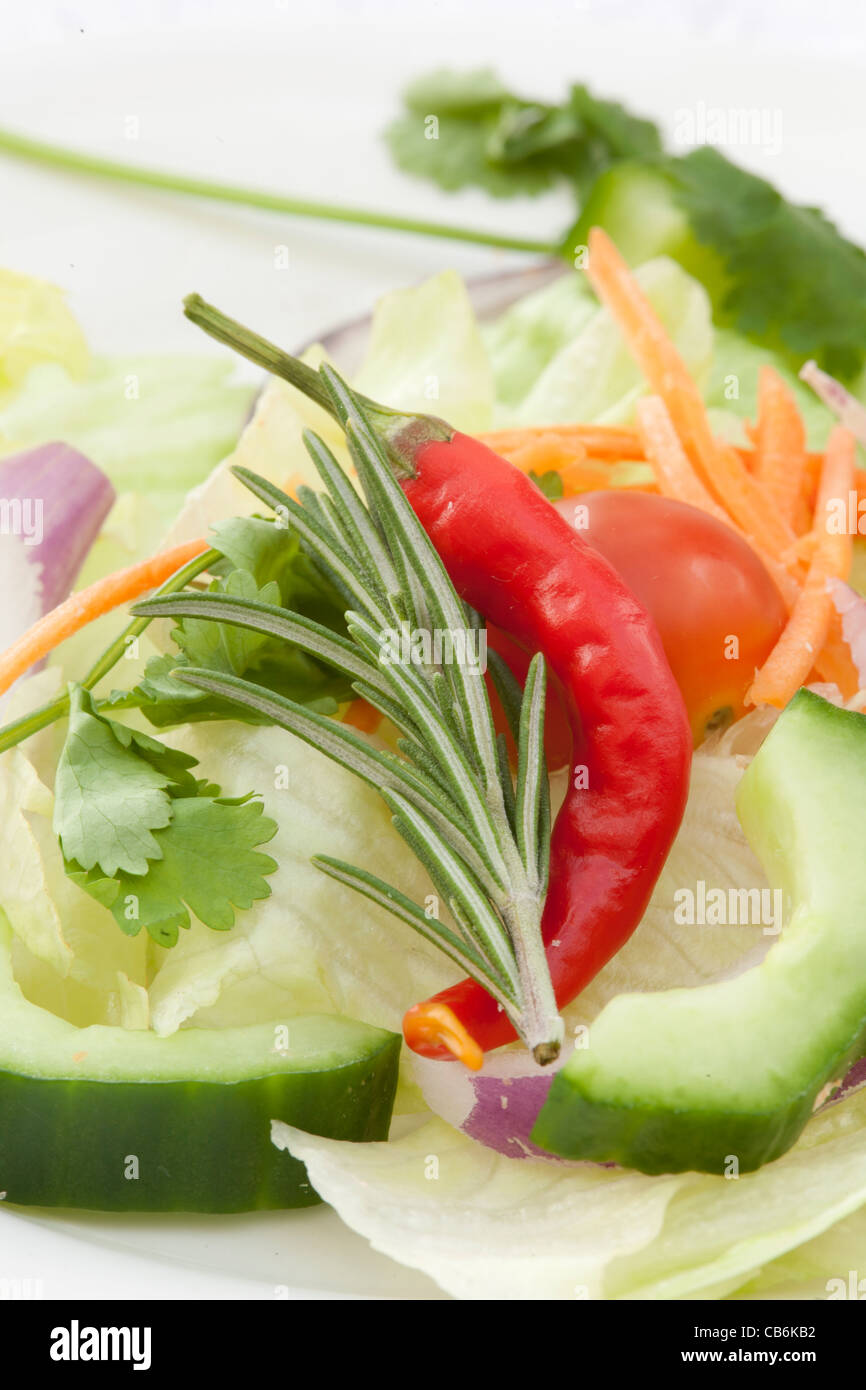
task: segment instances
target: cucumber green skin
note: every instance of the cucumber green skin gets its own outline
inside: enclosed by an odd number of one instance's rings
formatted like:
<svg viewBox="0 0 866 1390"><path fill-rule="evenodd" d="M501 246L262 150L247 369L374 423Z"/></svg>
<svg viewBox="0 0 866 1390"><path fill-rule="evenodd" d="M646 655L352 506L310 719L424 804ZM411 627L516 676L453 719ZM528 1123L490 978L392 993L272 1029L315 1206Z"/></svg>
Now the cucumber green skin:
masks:
<svg viewBox="0 0 866 1390"><path fill-rule="evenodd" d="M384 1140L388 1136L402 1041L400 1035L339 1016L315 1015L227 1029L183 1029L169 1037L100 1024L80 1029L24 998L11 970L11 930L0 912L0 1189L8 1203L128 1211L236 1212L257 1209L303 1207L318 1202L303 1165L270 1143L271 1120L278 1119L314 1134L352 1141Z"/></svg>
<svg viewBox="0 0 866 1390"><path fill-rule="evenodd" d="M612 1161L651 1174L690 1170L719 1173L751 1171L784 1154L801 1134L824 1087L841 1078L852 1063L866 1053L866 936L862 922L865 872L860 844L866 812L866 717L834 707L813 694L801 690L778 721L741 783L737 806L749 839L794 909L791 920L762 963L737 978L696 989L621 996L610 1002L590 1030L589 1048L575 1053L555 1079L530 1137L542 1148L569 1159Z"/></svg>
<svg viewBox="0 0 866 1390"><path fill-rule="evenodd" d="M784 1153L797 1140L812 1112L813 1094L794 1098L789 1106L772 1113L743 1114L732 1111L673 1111L653 1102L629 1107L615 1101L604 1103L582 1093L580 1078L566 1076L567 1068L555 1077L547 1099L530 1136L538 1146L563 1157L599 1162L614 1162L650 1175L689 1171L723 1174L730 1171L730 1158L736 1158L736 1173L754 1171Z"/></svg>
<svg viewBox="0 0 866 1390"><path fill-rule="evenodd" d="M337 1139L367 1141L387 1139L396 1081L401 1038L387 1033L356 1060L325 1070L294 1071L235 1082L54 1080L0 1071L0 1176L8 1203L128 1211L239 1212L253 1209L306 1207L320 1200L310 1185L303 1163L276 1149L270 1139L271 1119L280 1119L303 1130ZM125 1177L131 1155L137 1160L137 1177Z"/></svg>

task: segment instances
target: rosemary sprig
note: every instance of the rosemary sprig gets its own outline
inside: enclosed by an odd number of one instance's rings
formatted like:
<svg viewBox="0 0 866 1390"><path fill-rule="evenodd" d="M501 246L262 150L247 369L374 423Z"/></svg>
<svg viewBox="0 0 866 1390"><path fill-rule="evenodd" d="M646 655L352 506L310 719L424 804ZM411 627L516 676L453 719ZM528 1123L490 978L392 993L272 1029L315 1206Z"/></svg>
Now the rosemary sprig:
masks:
<svg viewBox="0 0 866 1390"><path fill-rule="evenodd" d="M439 557L397 481L363 402L329 366L320 370L321 389L342 424L367 502L363 504L322 439L307 431L304 441L326 490L294 500L258 476L238 467L235 475L295 529L307 554L346 597L349 639L343 639L294 614L255 601L207 593L157 597L136 606L137 615L207 618L282 636L349 676L354 689L398 726L400 755L378 750L351 729L243 679L185 667L174 674L197 687L252 708L297 735L377 788L391 811L395 827L426 868L455 925L453 929L365 870L321 855L312 861L324 872L381 905L437 945L494 996L540 1065L557 1057L563 1035L540 933L549 848L549 789L544 754L545 667L541 654L532 661L523 694L498 666L494 676L504 690L519 749L516 786L501 739L497 741L481 665L465 660L484 622L460 600ZM430 637L429 647L411 642L407 659L394 660L388 639L405 631ZM436 632L450 637L449 659L438 659L432 639Z"/></svg>

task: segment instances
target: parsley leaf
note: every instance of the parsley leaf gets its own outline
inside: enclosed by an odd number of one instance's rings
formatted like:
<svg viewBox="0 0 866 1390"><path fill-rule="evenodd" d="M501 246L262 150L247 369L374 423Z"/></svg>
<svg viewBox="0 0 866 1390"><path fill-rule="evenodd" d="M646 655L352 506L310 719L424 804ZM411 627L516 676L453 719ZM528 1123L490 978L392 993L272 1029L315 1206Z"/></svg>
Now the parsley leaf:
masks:
<svg viewBox="0 0 866 1390"><path fill-rule="evenodd" d="M137 936L143 925L154 940L166 948L176 944L179 931L190 927L190 912L213 930L229 930L235 923L235 909L248 909L255 901L268 897L271 891L265 877L277 868L274 858L257 850L277 833L276 821L264 815L261 801L244 798L193 797L174 801L171 824L157 835L160 857L150 863L145 874L118 873L111 878L96 871L86 872L76 863L68 865L69 876L111 911L124 934Z"/></svg>
<svg viewBox="0 0 866 1390"><path fill-rule="evenodd" d="M161 853L152 832L167 827L171 818L171 800L166 790L173 776L152 751L139 749L130 730L118 735L118 726L97 714L91 696L79 686L70 685L70 725L57 768L53 825L66 859L74 859L86 871L98 866L110 877L120 870L132 873L144 873L148 861Z"/></svg>

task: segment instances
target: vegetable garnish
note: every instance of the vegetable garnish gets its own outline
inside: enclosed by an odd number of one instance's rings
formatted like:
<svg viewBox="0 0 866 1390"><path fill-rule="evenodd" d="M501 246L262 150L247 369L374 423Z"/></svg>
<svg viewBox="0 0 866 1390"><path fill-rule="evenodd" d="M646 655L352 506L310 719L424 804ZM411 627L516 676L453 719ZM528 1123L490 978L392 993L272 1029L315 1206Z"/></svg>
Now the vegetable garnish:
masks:
<svg viewBox="0 0 866 1390"><path fill-rule="evenodd" d="M781 517L734 450L714 439L700 392L646 296L608 236L598 227L590 232L587 274L594 288L619 323L633 353L654 391L665 401L684 449L706 487L714 494L759 552L767 554L772 561L781 561L795 541L794 532Z"/></svg>
<svg viewBox="0 0 866 1390"><path fill-rule="evenodd" d="M666 496L610 489L582 494L577 504L571 500L556 503L557 510L609 561L653 618L687 709L696 746L713 733L747 714L746 696L758 668L768 659L788 620L788 612L776 586L757 555L725 517Z"/></svg>
<svg viewBox="0 0 866 1390"><path fill-rule="evenodd" d="M70 704L68 691L54 700L12 722L0 731L0 753L23 741L68 713ZM106 649L80 682L84 690L92 690L109 671L114 668L128 650L130 645L149 625L150 619L140 618L131 621ZM159 587L158 592L167 593L183 587L222 558L219 551L207 548L178 569Z"/></svg>
<svg viewBox="0 0 866 1390"><path fill-rule="evenodd" d="M197 759L97 713L92 697L80 687L71 688L69 729L58 765L55 787L54 829L60 841L69 876L112 912L119 927L128 935L136 935L143 925L160 946L175 945L179 929L191 925L187 904L205 925L224 931L234 924L233 905L244 909L271 892L264 878L277 868L275 861L255 848L274 836L277 822L262 816L261 801L220 798L220 788L191 775Z"/></svg>
<svg viewBox="0 0 866 1390"><path fill-rule="evenodd" d="M343 423L376 511L386 506L385 520L403 517L396 558L384 549L369 519L357 517L355 495L321 442L307 438L333 499L324 509L299 506L274 489L241 475L263 499L286 509L304 543L337 575L350 603L362 605L370 617L353 635L366 646L367 671L360 675L328 636L333 663L350 671L357 691L405 728L407 712L393 697L406 684L399 667L372 667L370 621L380 630L394 621L386 597L415 548L439 574L437 551L463 599L545 658L567 691L575 748L574 776L552 835L552 866L542 928L557 1000L566 1003L596 973L635 928L679 823L687 789L691 739L682 702L651 621L606 562L579 540L531 481L478 442L426 417L399 414L354 398L327 367L317 374L192 296L185 311L199 325L330 408ZM537 914L547 878L545 804L539 770L543 707L543 666L530 666L520 719L515 828L506 838L499 798L509 796L503 758L497 758L487 711L478 729L463 716L473 762L495 807L479 819L471 804L440 807L434 832L449 842L458 826L460 850L497 904L502 902L502 872L526 874L528 898ZM514 1037L513 1007L481 985L477 967L471 979L412 1009L405 1024L407 1038L435 1056L449 1055L449 1048L420 1041L427 1010L445 1005L484 1051ZM245 695L260 708L319 745L359 760L357 741L349 731L299 714L290 702L270 700L242 683L185 673L205 689ZM192 600L172 598L138 607L152 616L181 612L227 620L230 610L207 595ZM363 748L359 766L374 783L390 765ZM314 633L294 639L325 657L324 637ZM382 458L400 475L411 509L405 507ZM383 456L369 424L370 420L389 451ZM356 530L363 521L364 549L359 551ZM423 745L415 769L427 767ZM405 805L395 805L399 820L408 817ZM246 607L250 626L256 621L255 608ZM544 1061L556 1055L542 1043Z"/></svg>
<svg viewBox="0 0 866 1390"><path fill-rule="evenodd" d="M771 366L764 366L760 371L758 394L759 410L755 439L756 452L754 474L774 499L782 518L800 535L808 526L808 516L803 515L806 509L802 493L807 460L805 427L793 395L777 371Z"/></svg>
<svg viewBox="0 0 866 1390"><path fill-rule="evenodd" d="M0 498L2 502L2 526L0 546L0 579L7 594L15 594L15 604L6 604L0 622L0 650L16 639L42 615L66 598L115 500L115 490L107 476L85 456L64 444L53 443L0 459Z"/></svg>
<svg viewBox="0 0 866 1390"><path fill-rule="evenodd" d="M706 284L716 321L798 364L806 354L848 381L854 380L866 361L866 256L816 208L789 203L773 185L731 163L717 149L704 145L679 158L664 155L657 125L575 84L559 106L527 99L511 92L487 69L470 73L436 72L415 80L405 95L406 110L386 132L392 155L399 166L448 190L474 185L500 197L539 193L556 183L568 187L583 208L564 234L539 240L331 204L110 160L0 129L0 152L45 166L216 201L308 217L563 257L571 267L593 225L605 226L634 265L663 254L671 257ZM809 278L800 273L804 263L812 267Z"/></svg>
<svg viewBox="0 0 866 1390"><path fill-rule="evenodd" d="M143 593L158 586L188 562L210 548L206 540L195 540L176 547L96 582L84 590L73 595L41 619L0 655L0 695L4 692L35 663L47 655L64 640L98 617L138 597Z"/></svg>
<svg viewBox="0 0 866 1390"><path fill-rule="evenodd" d="M786 627L771 655L758 673L747 697L749 703L770 703L782 709L806 680L828 638L834 608L827 580L846 579L850 568L853 538L847 531L840 534L830 527L829 509L837 499L847 500L853 487L856 449L854 437L841 425L832 431L827 447L813 523L815 543L806 581Z"/></svg>
<svg viewBox="0 0 866 1390"><path fill-rule="evenodd" d="M540 924L547 883L549 811L542 738L545 682L543 657L534 660L524 697L517 786L496 739L477 649L481 622L459 599L437 555L396 481L358 400L329 368L316 379L343 423L368 503L364 508L335 458L317 436L307 433L306 444L328 492L324 496L303 491L300 503L264 480L239 468L237 475L293 527L329 578L346 594L348 640L294 614L283 614L256 600L206 594L196 597L178 595L138 605L140 615L211 619L285 637L346 673L358 693L401 730L401 757L376 750L344 724L323 718L249 681L185 666L176 672L179 679L269 716L376 787L393 813L394 825L425 866L456 924L456 931L439 919L436 905L423 907L365 870L325 856L314 860L323 871L382 905L439 947L488 990L541 1065L557 1057L563 1033L541 942ZM471 1065L480 1065L481 1052L454 1028L454 1049ZM409 634L408 652L388 650L392 634L398 645Z"/></svg>
<svg viewBox="0 0 866 1390"><path fill-rule="evenodd" d="M618 994L592 1023L592 1047L576 1050L555 1080L531 1136L537 1144L565 1157L619 1162L647 1173L690 1170L727 1174L751 1171L783 1155L866 1048L863 1025L866 990L866 948L860 899L850 880L863 872L859 857L860 827L866 806L866 716L833 705L812 692L800 689L765 739L738 786L737 811L748 838L786 904L784 929L757 963L702 987Z"/></svg>

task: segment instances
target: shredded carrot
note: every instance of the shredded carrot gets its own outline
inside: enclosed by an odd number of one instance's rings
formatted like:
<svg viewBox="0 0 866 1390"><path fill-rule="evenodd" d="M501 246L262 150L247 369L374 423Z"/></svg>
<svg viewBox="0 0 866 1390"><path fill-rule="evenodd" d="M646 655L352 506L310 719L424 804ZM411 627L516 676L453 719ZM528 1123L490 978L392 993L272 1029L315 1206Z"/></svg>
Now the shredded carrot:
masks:
<svg viewBox="0 0 866 1390"><path fill-rule="evenodd" d="M365 733L373 733L378 727L382 718L381 713L364 698L358 697L351 702L343 717L343 722L348 724Z"/></svg>
<svg viewBox="0 0 866 1390"><path fill-rule="evenodd" d="M847 531L840 533L829 525L831 504L838 498L846 498L854 483L856 448L854 437L842 427L836 426L830 436L825 453L813 523L816 541L805 584L784 631L748 692L747 703L784 707L808 677L827 642L834 610L826 581L831 577L848 578L854 539Z"/></svg>
<svg viewBox="0 0 866 1390"><path fill-rule="evenodd" d="M775 582L789 610L793 608L799 593L799 586L783 561L790 556L792 568L800 562L795 550L796 545L780 559L768 554L749 537L715 501L697 474L680 441L664 401L658 396L648 396L637 403L638 426L647 455L653 466L662 494L687 503L725 523L750 543Z"/></svg>
<svg viewBox="0 0 866 1390"><path fill-rule="evenodd" d="M208 540L198 539L173 548L128 568L109 575L70 597L44 616L0 655L0 695L4 692L21 676L62 642L97 618L159 586L184 565L208 548Z"/></svg>
<svg viewBox="0 0 866 1390"><path fill-rule="evenodd" d="M565 447L579 446L583 453L591 458L611 462L626 460L642 460L643 452L637 432L629 427L610 426L575 423L494 431L480 435L479 439L495 452L510 458L514 452L538 437L555 438Z"/></svg>
<svg viewBox="0 0 866 1390"><path fill-rule="evenodd" d="M806 467L802 483L804 497L811 512L815 504L822 463L822 454L807 454ZM860 502L866 504L866 469L859 467L855 467L853 489L856 493L859 512L864 519L864 532L866 532L866 505L859 507Z"/></svg>
<svg viewBox="0 0 866 1390"><path fill-rule="evenodd" d="M730 520L727 514L714 500L697 474L680 441L664 401L658 396L648 396L638 401L636 408L639 432L644 452L652 466L662 495L685 502L729 524Z"/></svg>
<svg viewBox="0 0 866 1390"><path fill-rule="evenodd" d="M522 439L514 439L507 448L500 447L498 452L523 472L541 474L550 471L558 471L565 466L586 461L586 450L578 440L565 437L552 430L533 432Z"/></svg>
<svg viewBox="0 0 866 1390"><path fill-rule="evenodd" d="M682 444L706 487L758 549L779 560L795 540L793 530L779 515L773 501L750 473L734 448L715 439L701 395L680 354L631 271L606 233L596 226L589 231L587 272L591 283L619 325L636 360L656 394L664 400Z"/></svg>
<svg viewBox="0 0 866 1390"><path fill-rule="evenodd" d="M862 686L858 670L854 662L849 644L843 637L841 615L834 610L831 614L828 638L815 664L815 673L820 680L836 684L846 700L851 699Z"/></svg>
<svg viewBox="0 0 866 1390"><path fill-rule="evenodd" d="M775 501L782 518L794 529L797 517L803 477L806 466L806 440L805 427L793 393L773 366L765 365L760 369L758 395L758 419L755 437L756 453L754 475Z"/></svg>
<svg viewBox="0 0 866 1390"><path fill-rule="evenodd" d="M410 1048L414 1051L419 1044L444 1046L469 1069L476 1071L481 1069L484 1059L483 1051L453 1011L446 1005L430 1000L414 1006L404 1016L403 1025L404 1035Z"/></svg>

